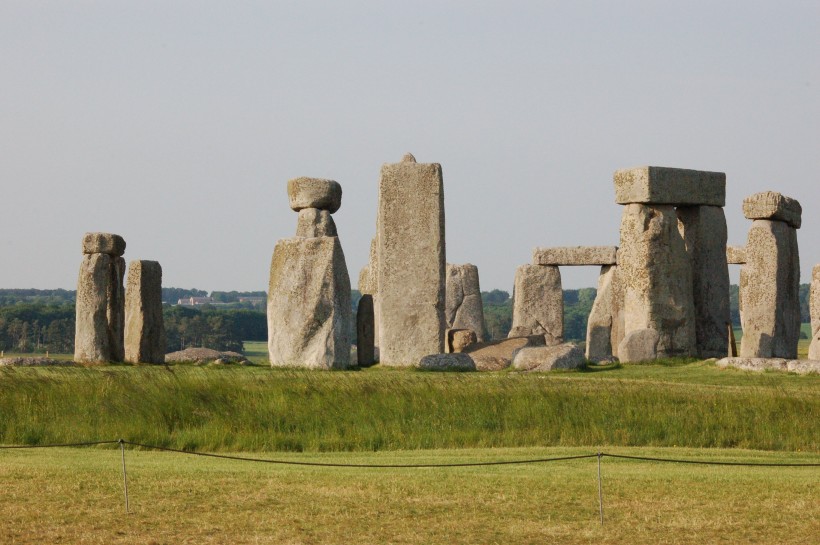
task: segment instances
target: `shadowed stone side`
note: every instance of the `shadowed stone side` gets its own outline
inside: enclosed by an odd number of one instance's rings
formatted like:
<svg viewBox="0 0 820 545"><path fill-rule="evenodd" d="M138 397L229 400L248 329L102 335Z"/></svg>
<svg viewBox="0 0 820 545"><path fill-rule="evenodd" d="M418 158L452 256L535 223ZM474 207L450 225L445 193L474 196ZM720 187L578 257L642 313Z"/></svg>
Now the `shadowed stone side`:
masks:
<svg viewBox="0 0 820 545"><path fill-rule="evenodd" d="M468 329L474 331L478 342L484 342L486 338L486 327L483 312L483 304L480 291L478 270L476 266L471 264L456 265L446 264L446 297L445 318L447 327L451 329Z"/></svg>
<svg viewBox="0 0 820 545"><path fill-rule="evenodd" d="M740 298L743 333L740 352L740 358L777 358L796 359L800 328L799 291L799 260L796 231L785 222L765 220L755 220L750 228L746 245L747 263L741 268L740 283Z"/></svg>
<svg viewBox="0 0 820 545"><path fill-rule="evenodd" d="M357 362L360 367L367 367L373 365L375 361L374 328L374 319L373 296L369 294L362 294L357 309Z"/></svg>
<svg viewBox="0 0 820 545"><path fill-rule="evenodd" d="M620 204L631 204L635 203L661 205L707 205L723 207L725 203L725 173L650 166L618 170L614 175L616 202Z"/></svg>
<svg viewBox="0 0 820 545"><path fill-rule="evenodd" d="M617 263L617 248L613 246L580 246L576 247L567 247L535 248L533 251L533 264L538 265L549 265L568 266L613 265Z"/></svg>
<svg viewBox="0 0 820 545"><path fill-rule="evenodd" d="M350 366L351 303L350 298L350 282L341 245L337 237L320 237L316 238L291 238L278 241L272 257L267 312L270 362L272 366L294 366L321 369L343 369Z"/></svg>
<svg viewBox="0 0 820 545"><path fill-rule="evenodd" d="M444 344L445 318L445 235L443 181L441 165L416 163L411 157L406 157L403 162L383 165L380 178L378 220L377 224L378 256L379 357L382 364L392 366L414 366L425 356L442 352Z"/></svg>
<svg viewBox="0 0 820 545"><path fill-rule="evenodd" d="M531 335L545 335L546 346L557 345L563 343L563 296L560 271L557 266L543 266L526 264L521 266L516 270L513 296L513 316L512 327L509 337L515 337Z"/></svg>
<svg viewBox="0 0 820 545"><path fill-rule="evenodd" d="M598 281L596 298L592 306L587 325L586 348L585 356L587 360L598 362L612 359L613 355L611 338L612 340L613 308L612 302L613 294L613 277L617 267L606 265L601 267Z"/></svg>
<svg viewBox="0 0 820 545"><path fill-rule="evenodd" d="M727 260L727 227L723 209L715 206L699 206L695 207L678 207L677 212L681 233L692 264L692 270L697 352L700 358L725 357L728 352L727 326L730 322L730 309L729 276Z"/></svg>
<svg viewBox="0 0 820 545"><path fill-rule="evenodd" d="M624 208L620 232L621 240L618 257L618 274L623 282L624 296L624 324L626 337L635 330L652 329L660 335L657 350L658 357L695 355L695 317L691 263L678 228L677 214L673 206L648 206L640 204L629 204Z"/></svg>
<svg viewBox="0 0 820 545"><path fill-rule="evenodd" d="M129 262L127 288L125 294L125 361L136 363L165 363L166 338L163 320L161 287L162 283L162 269L157 261L137 260Z"/></svg>
<svg viewBox="0 0 820 545"><path fill-rule="evenodd" d="M820 360L820 265L815 265L812 272L812 279L810 291L810 308L812 335L812 339L807 357L812 360Z"/></svg>
<svg viewBox="0 0 820 545"><path fill-rule="evenodd" d="M76 320L74 361L86 363L103 363L123 360L123 324L124 304L122 282L124 270L124 259L104 253L84 254L79 271L76 301Z"/></svg>

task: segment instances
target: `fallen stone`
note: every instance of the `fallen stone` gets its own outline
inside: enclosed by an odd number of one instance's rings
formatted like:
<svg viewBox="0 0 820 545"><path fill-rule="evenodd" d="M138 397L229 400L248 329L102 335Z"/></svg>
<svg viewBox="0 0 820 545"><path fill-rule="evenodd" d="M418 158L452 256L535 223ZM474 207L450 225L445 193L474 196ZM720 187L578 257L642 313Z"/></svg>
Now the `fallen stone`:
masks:
<svg viewBox="0 0 820 545"><path fill-rule="evenodd" d="M565 343L560 345L539 347L525 347L516 352L512 363L513 369L524 371L549 371L557 369L576 369L582 367L585 362L584 353L579 347L571 343Z"/></svg>
<svg viewBox="0 0 820 545"><path fill-rule="evenodd" d="M477 343L478 342L476 333L472 330L468 329L447 329L447 346L445 352L448 353L459 353L464 351L468 347Z"/></svg>
<svg viewBox="0 0 820 545"><path fill-rule="evenodd" d="M82 254L89 254L102 253L117 257L121 256L125 253L126 244L123 237L115 234L95 232L89 232L84 235L82 243Z"/></svg>
<svg viewBox="0 0 820 545"><path fill-rule="evenodd" d="M465 348L463 353L469 354L475 363L477 371L496 371L508 368L511 364L515 352L521 348L533 346L544 346L545 341L543 335L531 335L533 336L514 337L492 342L476 343Z"/></svg>
<svg viewBox="0 0 820 545"><path fill-rule="evenodd" d="M744 246L727 246L726 251L726 259L728 264L739 264L741 265L746 263L746 252Z"/></svg>
<svg viewBox="0 0 820 545"><path fill-rule="evenodd" d="M612 342L613 302L613 279L616 270L615 266L606 265L601 268L598 283L596 297L593 303L587 323L587 331L585 353L586 359L594 362L607 361L613 359Z"/></svg>
<svg viewBox="0 0 820 545"><path fill-rule="evenodd" d="M614 174L616 200L617 204L631 204L636 203L658 205L707 205L723 207L725 203L725 183L726 177L724 173L651 166L618 170Z"/></svg>
<svg viewBox="0 0 820 545"><path fill-rule="evenodd" d="M618 348L619 358L620 362L634 362L649 361L657 359L659 355L657 348L659 343L660 337L657 331L650 329L640 329L628 333L621 342Z"/></svg>
<svg viewBox="0 0 820 545"><path fill-rule="evenodd" d="M769 191L754 194L744 199L743 204L743 213L746 218L752 220L757 220L759 219L781 221L785 222L795 229L800 229L802 220L802 208L800 204L797 200L787 197L777 192Z"/></svg>
<svg viewBox="0 0 820 545"><path fill-rule="evenodd" d="M816 374L820 374L820 361L810 359L806 360L789 360L787 363L787 371L799 374L808 374L812 373Z"/></svg>
<svg viewBox="0 0 820 545"><path fill-rule="evenodd" d="M0 367L6 366L11 367L60 366L75 366L74 362L70 360L59 360L46 357L37 356L33 357L16 357L0 358Z"/></svg>
<svg viewBox="0 0 820 545"><path fill-rule="evenodd" d="M480 291L478 271L477 266L470 264L456 265L446 264L446 295L445 318L447 327L453 329L468 329L473 331L479 342L483 342L486 337L485 333L486 329L483 312L483 304Z"/></svg>
<svg viewBox="0 0 820 545"><path fill-rule="evenodd" d="M162 269L157 261L138 260L129 262L127 288L125 294L125 344L124 349L125 361L136 363L165 363L166 337L162 309Z"/></svg>
<svg viewBox="0 0 820 545"><path fill-rule="evenodd" d="M288 193L291 209L297 212L306 208L315 208L334 213L341 207L342 189L340 184L333 180L303 177L299 177L288 181Z"/></svg>
<svg viewBox="0 0 820 545"><path fill-rule="evenodd" d="M449 354L435 354L422 357L417 366L420 370L435 371L473 371L477 370L474 361L469 355L462 353L451 353Z"/></svg>
<svg viewBox="0 0 820 545"><path fill-rule="evenodd" d="M576 247L567 247L535 248L533 251L533 265L556 266L568 266L613 265L617 263L617 247L613 246L580 246Z"/></svg>
<svg viewBox="0 0 820 545"><path fill-rule="evenodd" d="M788 371L788 360L781 358L741 358L724 358L717 361L716 365L721 368L732 367L749 371L762 371L769 370Z"/></svg>
<svg viewBox="0 0 820 545"><path fill-rule="evenodd" d="M529 335L544 335L546 345L558 345L563 343L563 295L560 271L557 266L521 265L516 271L513 296L513 315L512 328L510 336Z"/></svg>
<svg viewBox="0 0 820 545"><path fill-rule="evenodd" d="M245 365L251 363L243 354L229 351L219 351L207 348L188 348L183 350L166 354L164 359L165 363L191 363L200 364L213 363Z"/></svg>
<svg viewBox="0 0 820 545"><path fill-rule="evenodd" d="M302 208L298 213L296 237L320 237L337 236L337 231L335 223L329 211L316 208Z"/></svg>
<svg viewBox="0 0 820 545"><path fill-rule="evenodd" d="M357 307L357 362L360 367L367 367L375 364L374 323L373 295L369 294L362 294Z"/></svg>

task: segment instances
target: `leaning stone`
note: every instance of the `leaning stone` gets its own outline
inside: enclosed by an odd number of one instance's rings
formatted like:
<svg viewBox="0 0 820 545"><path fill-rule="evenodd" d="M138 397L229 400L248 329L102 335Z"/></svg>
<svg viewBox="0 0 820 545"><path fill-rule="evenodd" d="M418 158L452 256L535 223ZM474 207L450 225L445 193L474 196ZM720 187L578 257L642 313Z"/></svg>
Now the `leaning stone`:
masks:
<svg viewBox="0 0 820 545"><path fill-rule="evenodd" d="M612 343L613 303L612 305L613 291L612 283L616 268L615 266L606 265L601 268L598 283L596 297L587 321L586 351L585 356L588 360L597 362L610 360L613 358Z"/></svg>
<svg viewBox="0 0 820 545"><path fill-rule="evenodd" d="M306 208L315 208L334 213L341 207L342 189L340 184L333 180L303 177L299 177L288 181L288 193L291 209L297 212Z"/></svg>
<svg viewBox="0 0 820 545"><path fill-rule="evenodd" d="M621 242L618 257L618 275L623 284L623 305L625 334L638 330L653 329L661 336L656 351L659 357L680 356L691 356L696 354L696 329L692 273L692 266L683 238L678 229L678 217L673 206L648 206L640 204L631 204L624 207L620 233Z"/></svg>
<svg viewBox="0 0 820 545"><path fill-rule="evenodd" d="M278 241L272 257L267 309L270 361L272 366L291 366L321 369L343 369L350 366L351 303L350 298L350 283L343 253L338 237L321 237L317 238L291 238Z"/></svg>
<svg viewBox="0 0 820 545"><path fill-rule="evenodd" d="M739 358L724 358L716 362L716 365L721 368L732 367L748 371L765 371L767 370L788 371L788 360L781 358L747 358L741 357Z"/></svg>
<svg viewBox="0 0 820 545"><path fill-rule="evenodd" d="M740 357L745 358L777 358L796 359L800 333L799 271L799 260L796 230L782 221L755 220L750 228L746 245L747 263L742 267L739 286L743 335L741 342Z"/></svg>
<svg viewBox="0 0 820 545"><path fill-rule="evenodd" d="M447 353L459 353L464 351L468 347L477 343L478 341L475 331L468 329L447 329L447 345L445 351Z"/></svg>
<svg viewBox="0 0 820 545"><path fill-rule="evenodd" d="M727 246L726 251L726 256L727 264L737 264L741 265L746 263L746 251L744 246Z"/></svg>
<svg viewBox="0 0 820 545"><path fill-rule="evenodd" d="M820 265L815 265L812 272L812 280L810 290L810 312L811 320L812 338L808 353L809 360L820 360Z"/></svg>
<svg viewBox="0 0 820 545"><path fill-rule="evenodd" d="M563 295L560 271L557 266L522 265L516 271L513 296L513 317L511 335L513 330L518 334L523 333L529 335L545 335L546 345L557 345L563 343Z"/></svg>
<svg viewBox="0 0 820 545"><path fill-rule="evenodd" d="M74 360L81 363L104 363L112 361L123 361L123 327L124 303L122 281L124 270L124 259L103 253L85 254L80 268L76 298L75 343Z"/></svg>
<svg viewBox="0 0 820 545"><path fill-rule="evenodd" d="M480 291L478 271L477 266L470 264L456 265L446 264L446 295L445 318L447 327L453 329L468 329L473 331L477 337L478 342L483 342L486 338L485 334L486 328L483 312L483 304Z"/></svg>
<svg viewBox="0 0 820 545"><path fill-rule="evenodd" d="M557 369L576 369L583 366L585 360L583 351L577 346L571 343L565 343L560 345L540 347L528 347L517 350L512 363L513 369L524 371L549 371Z"/></svg>
<svg viewBox="0 0 820 545"><path fill-rule="evenodd" d="M743 211L744 215L747 219L754 220L762 219L769 220L782 221L797 229L801 228L802 216L802 208L800 204L797 200L787 197L777 192L769 191L754 194L744 199L743 204Z"/></svg>
<svg viewBox="0 0 820 545"><path fill-rule="evenodd" d="M725 205L725 173L650 166L619 170L614 173L616 200L617 204L629 204L636 203L658 205L708 205L721 207Z"/></svg>
<svg viewBox="0 0 820 545"><path fill-rule="evenodd" d="M418 369L430 371L477 371L475 363L469 355L461 353L451 353L449 354L435 354L422 357L417 366Z"/></svg>
<svg viewBox="0 0 820 545"><path fill-rule="evenodd" d="M686 249L691 259L693 286L697 354L700 358L725 357L728 352L727 324L731 323L730 312L730 285L727 258L727 227L723 209L715 206L697 206L693 207L678 207L677 214Z"/></svg>
<svg viewBox="0 0 820 545"><path fill-rule="evenodd" d="M82 254L89 254L102 253L117 257L121 256L125 253L126 244L123 237L115 234L94 232L89 232L84 235L82 243Z"/></svg>
<svg viewBox="0 0 820 545"><path fill-rule="evenodd" d="M166 338L162 309L162 270L160 264L155 261L139 260L130 262L128 270L127 288L125 294L125 361L136 363L165 363Z"/></svg>
<svg viewBox="0 0 820 545"><path fill-rule="evenodd" d="M619 359L622 362L632 362L649 361L657 359L659 354L657 349L660 338L658 332L652 329L635 330L626 335L618 347Z"/></svg>
<svg viewBox="0 0 820 545"><path fill-rule="evenodd" d="M533 264L538 265L570 266L613 265L617 263L617 247L613 246L579 246L577 247L567 247L535 248L533 251Z"/></svg>
<svg viewBox="0 0 820 545"><path fill-rule="evenodd" d="M511 365L513 357L516 351L522 348L534 346L544 346L544 335L533 335L531 336L515 337L491 342L477 343L469 346L464 349L464 353L468 353L475 363L478 371L497 371L507 368Z"/></svg>
<svg viewBox="0 0 820 545"><path fill-rule="evenodd" d="M373 295L369 294L362 294L357 307L357 362L360 367L367 367L375 364L374 323Z"/></svg>
<svg viewBox="0 0 820 545"><path fill-rule="evenodd" d="M298 213L296 237L314 237L337 236L337 231L335 223L329 211L316 208L302 208Z"/></svg>
<svg viewBox="0 0 820 545"><path fill-rule="evenodd" d="M440 164L424 164L407 160L400 163L382 165L380 178L377 241L378 268L379 344L381 363L390 366L414 366L423 356L441 352L444 346L445 314L445 238L443 180Z"/></svg>

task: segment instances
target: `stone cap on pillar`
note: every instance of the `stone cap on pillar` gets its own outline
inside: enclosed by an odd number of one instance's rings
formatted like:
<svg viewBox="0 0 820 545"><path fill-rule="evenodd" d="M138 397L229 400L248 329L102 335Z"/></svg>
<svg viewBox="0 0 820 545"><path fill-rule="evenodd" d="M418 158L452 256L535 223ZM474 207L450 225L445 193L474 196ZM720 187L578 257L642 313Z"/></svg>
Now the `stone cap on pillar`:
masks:
<svg viewBox="0 0 820 545"><path fill-rule="evenodd" d="M613 265L617 264L617 247L613 246L578 246L576 247L558 247L544 248L538 247L533 250L533 265L556 266L596 266Z"/></svg>
<svg viewBox="0 0 820 545"><path fill-rule="evenodd" d="M802 207L798 201L773 191L767 191L754 194L744 199L743 204L743 212L745 217L750 220L763 219L769 220L782 221L797 229L801 228L802 218Z"/></svg>
<svg viewBox="0 0 820 545"><path fill-rule="evenodd" d="M96 232L89 232L84 234L82 242L82 254L93 254L100 253L120 257L124 254L126 246L124 239L120 236L115 234Z"/></svg>
<svg viewBox="0 0 820 545"><path fill-rule="evenodd" d="M726 173L651 166L644 166L635 168L617 170L614 174L616 204L646 204L696 206L707 205L725 207L725 195Z"/></svg>
<svg viewBox="0 0 820 545"><path fill-rule="evenodd" d="M291 210L298 211L307 208L314 208L334 213L341 207L342 189L340 184L334 180L304 177L300 177L288 181L287 188Z"/></svg>

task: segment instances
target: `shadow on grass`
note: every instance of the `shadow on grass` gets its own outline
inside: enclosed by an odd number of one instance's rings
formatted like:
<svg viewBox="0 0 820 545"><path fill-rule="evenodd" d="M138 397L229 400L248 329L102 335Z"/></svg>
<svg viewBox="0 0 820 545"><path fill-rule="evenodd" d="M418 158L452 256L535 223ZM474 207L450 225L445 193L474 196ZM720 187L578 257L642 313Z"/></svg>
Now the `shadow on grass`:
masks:
<svg viewBox="0 0 820 545"><path fill-rule="evenodd" d="M622 365L618 361L604 364L588 362L583 366L576 371L584 373L596 373L600 372L617 370L622 368Z"/></svg>

